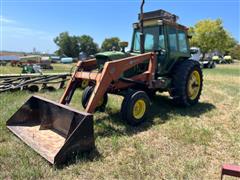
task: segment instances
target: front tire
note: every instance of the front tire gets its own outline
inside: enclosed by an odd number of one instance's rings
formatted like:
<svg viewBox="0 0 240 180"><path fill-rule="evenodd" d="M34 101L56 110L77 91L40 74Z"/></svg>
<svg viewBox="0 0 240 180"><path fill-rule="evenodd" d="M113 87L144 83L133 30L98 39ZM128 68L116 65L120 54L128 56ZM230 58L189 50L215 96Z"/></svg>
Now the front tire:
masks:
<svg viewBox="0 0 240 180"><path fill-rule="evenodd" d="M130 91L132 92L128 92L128 93L124 98L123 102L122 103L121 112L123 120L124 120L129 124L133 126L139 125L139 124L143 123L146 119L147 118L150 107L150 100L147 94L143 91Z"/></svg>
<svg viewBox="0 0 240 180"><path fill-rule="evenodd" d="M89 80L85 79L84 78L81 82L81 88L84 89L88 86L89 86Z"/></svg>
<svg viewBox="0 0 240 180"><path fill-rule="evenodd" d="M93 92L94 88L94 86L87 86L84 90L82 96L82 105L84 108L84 110L87 106L89 100ZM107 103L108 99L107 93L106 92L98 104L96 108L96 111L104 111L105 107Z"/></svg>
<svg viewBox="0 0 240 180"><path fill-rule="evenodd" d="M174 103L181 106L189 106L198 103L201 94L203 82L203 78L202 71L200 67L199 63L191 60L187 60L177 64L173 70L172 83L172 88L171 93L170 93L173 98Z"/></svg>

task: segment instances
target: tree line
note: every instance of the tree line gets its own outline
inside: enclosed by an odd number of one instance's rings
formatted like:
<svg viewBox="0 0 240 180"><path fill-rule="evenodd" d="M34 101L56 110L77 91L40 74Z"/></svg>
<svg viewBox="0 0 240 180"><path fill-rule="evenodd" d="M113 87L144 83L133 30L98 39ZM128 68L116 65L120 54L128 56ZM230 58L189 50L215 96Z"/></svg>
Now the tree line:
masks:
<svg viewBox="0 0 240 180"><path fill-rule="evenodd" d="M202 20L198 22L192 27L189 28L189 35L193 37L190 40L190 46L198 47L202 50L203 55L209 52L216 51L216 50L224 54L228 54L232 55L235 59L240 59L240 46L238 43L223 26L222 19L212 20L206 19L208 20ZM117 37L105 38L100 48L91 36L87 35L77 36L73 35L72 37L68 32L62 32L53 40L59 48L55 53L59 55L64 55L70 57L78 57L80 52L84 52L88 56L96 54L98 52L103 51L116 50L120 50L119 43L121 39Z"/></svg>
<svg viewBox="0 0 240 180"><path fill-rule="evenodd" d="M55 38L54 39L55 44L60 48L55 52L58 55L63 56L74 57L78 57L80 52L84 52L87 56L93 55L101 51L107 51L112 50L113 46L115 50L120 50L119 44L120 40L118 37L116 37L106 38L103 42L101 46L101 48L99 48L99 46L94 40L91 36L87 35L75 36L76 35L71 36L68 32L62 32Z"/></svg>
<svg viewBox="0 0 240 180"><path fill-rule="evenodd" d="M238 43L231 35L226 29L224 29L222 19L212 20L206 19L208 20L202 20L197 23L192 27L189 28L189 33L192 37L190 40L190 45L193 46L198 47L200 48L202 53L203 53L203 58L206 53L214 51L218 51L222 53L223 54L229 54L233 56L235 58L240 59L239 48L240 45Z"/></svg>

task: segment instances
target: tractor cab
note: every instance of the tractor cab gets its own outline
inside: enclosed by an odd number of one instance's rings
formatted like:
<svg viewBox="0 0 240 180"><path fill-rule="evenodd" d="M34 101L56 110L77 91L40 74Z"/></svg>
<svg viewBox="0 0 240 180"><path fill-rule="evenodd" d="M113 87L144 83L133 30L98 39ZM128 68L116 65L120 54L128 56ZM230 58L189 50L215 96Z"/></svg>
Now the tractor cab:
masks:
<svg viewBox="0 0 240 180"><path fill-rule="evenodd" d="M178 16L175 15L163 10L154 11L143 13L143 17L144 51L147 52L157 52L158 56L157 61L157 69L156 74L161 75L168 74L177 60L181 59L185 59L190 57L189 45L187 32L188 28L184 26L177 23ZM141 53L141 43L140 39L141 31L140 23L133 23L133 36L132 40L131 53L136 54ZM139 13L139 21L141 17Z"/></svg>

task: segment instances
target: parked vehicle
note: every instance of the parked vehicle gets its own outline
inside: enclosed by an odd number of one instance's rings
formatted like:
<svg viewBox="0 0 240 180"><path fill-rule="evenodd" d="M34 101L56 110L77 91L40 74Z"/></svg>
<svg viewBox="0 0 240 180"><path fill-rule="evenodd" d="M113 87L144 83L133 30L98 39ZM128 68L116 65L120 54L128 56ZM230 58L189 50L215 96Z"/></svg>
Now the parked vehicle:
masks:
<svg viewBox="0 0 240 180"><path fill-rule="evenodd" d="M224 56L224 58L225 62L229 64L234 62L233 61L233 60L231 56L229 55L228 55Z"/></svg>
<svg viewBox="0 0 240 180"><path fill-rule="evenodd" d="M0 61L0 66L6 66L7 65L7 61Z"/></svg>
<svg viewBox="0 0 240 180"><path fill-rule="evenodd" d="M17 56L13 55L8 55L4 56L6 55L1 55L0 58L0 64L1 66L5 66L8 64L6 63L11 63L12 65L12 62L17 62L21 59Z"/></svg>
<svg viewBox="0 0 240 180"><path fill-rule="evenodd" d="M24 74L39 73L41 74L42 73L41 66L40 65L32 64L26 64L28 65L24 65L22 69L22 73Z"/></svg>
<svg viewBox="0 0 240 180"><path fill-rule="evenodd" d="M191 59L196 61L200 61L202 57L202 54L200 48L196 47L191 47L190 50L191 55Z"/></svg>
<svg viewBox="0 0 240 180"><path fill-rule="evenodd" d="M220 57L218 55L214 55L212 58L212 59L215 63L220 64L221 62Z"/></svg>
<svg viewBox="0 0 240 180"><path fill-rule="evenodd" d="M215 66L215 62L213 62L211 58L207 57L203 58L200 48L196 47L191 47L190 49L191 55L191 59L197 61L201 64L201 68L215 68L216 64Z"/></svg>
<svg viewBox="0 0 240 180"><path fill-rule="evenodd" d="M60 62L64 64L74 63L73 62L73 58L71 57L65 57L61 58Z"/></svg>
<svg viewBox="0 0 240 180"><path fill-rule="evenodd" d="M54 63L59 63L61 59L60 56L51 56L51 62Z"/></svg>

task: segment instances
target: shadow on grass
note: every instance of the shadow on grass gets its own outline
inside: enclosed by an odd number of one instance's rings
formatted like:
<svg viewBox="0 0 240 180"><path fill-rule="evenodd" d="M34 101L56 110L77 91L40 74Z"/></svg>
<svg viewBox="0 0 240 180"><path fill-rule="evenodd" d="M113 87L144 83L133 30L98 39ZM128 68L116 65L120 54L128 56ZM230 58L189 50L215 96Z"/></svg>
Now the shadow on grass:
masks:
<svg viewBox="0 0 240 180"><path fill-rule="evenodd" d="M98 118L95 124L97 130L95 133L95 137L119 136L124 135L131 135L135 134L139 132L145 131L153 126L158 124L162 124L170 120L173 120L172 116L177 115L189 117L198 117L203 114L212 110L216 107L212 104L204 102L200 102L197 104L193 106L189 107L176 107L168 97L162 96L156 96L153 101L152 104L148 118L144 123L138 126L134 127L133 127L129 125L121 119L121 116L119 112L115 113L111 112L111 110L107 109L107 113L109 116L107 119L106 116L102 117L103 118ZM109 122L113 120L113 123ZM99 131L98 129L103 129ZM124 128L119 128L119 127L123 127Z"/></svg>
<svg viewBox="0 0 240 180"><path fill-rule="evenodd" d="M79 163L91 162L95 160L100 160L102 157L98 150L96 149L98 148L96 148L92 150L87 152L83 152L76 154L71 154L67 157L67 161L65 161L65 163L59 165L55 165L54 167L59 170L63 170L64 168L69 166L72 165Z"/></svg>
<svg viewBox="0 0 240 180"><path fill-rule="evenodd" d="M200 115L210 111L216 107L212 104L203 102L200 102L194 106L185 108L178 107L174 106L169 98L162 96L155 96L152 104L150 112L148 117L149 117L147 121L139 126L133 127L121 120L120 112L112 112L111 108L106 109L106 115L98 117L96 121L94 126L95 130L95 138L102 137L124 136L125 135L130 136L140 132L145 131L155 125L162 124L170 120L173 120L173 116L175 115L195 117L199 117ZM96 147L93 151L76 155L71 157L67 163L61 166L55 168L62 169L67 166L80 162L90 162L94 160L100 160L102 157Z"/></svg>

